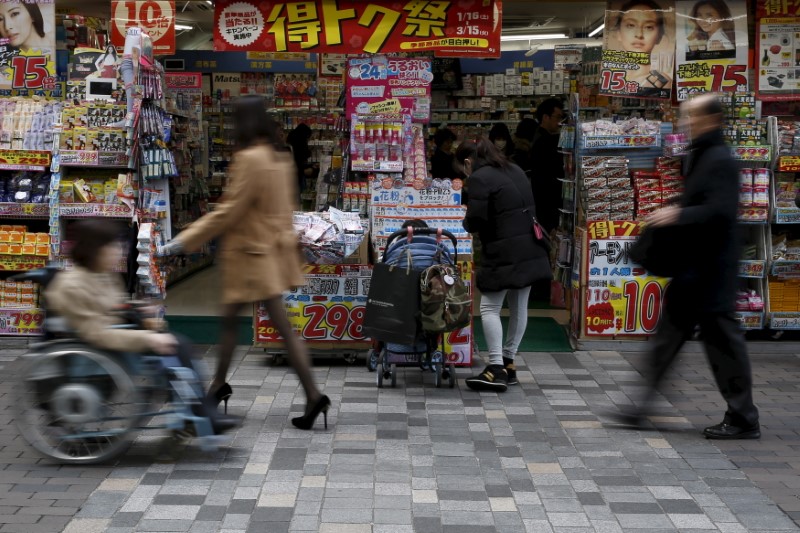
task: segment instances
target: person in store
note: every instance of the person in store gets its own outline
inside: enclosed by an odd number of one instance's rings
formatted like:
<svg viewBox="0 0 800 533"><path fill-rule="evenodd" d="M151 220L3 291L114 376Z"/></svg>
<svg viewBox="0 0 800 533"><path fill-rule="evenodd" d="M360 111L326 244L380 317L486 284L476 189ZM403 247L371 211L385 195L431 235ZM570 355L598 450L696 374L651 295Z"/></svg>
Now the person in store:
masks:
<svg viewBox="0 0 800 533"><path fill-rule="evenodd" d="M310 359L306 346L294 331L288 319L282 297L283 292L305 284L297 236L293 228L293 212L298 208L296 170L289 155L276 149L276 123L267 116L263 97L253 95L240 98L233 107L237 147L230 169L230 185L218 207L192 224L163 248L162 255L196 250L204 243L222 235L223 242L220 254L223 290L223 311L219 358L215 375L208 393L218 403L232 394L232 389L226 380L236 343L239 313L246 307L262 301L272 322L286 343L289 361L298 375L307 399L305 415L292 419L292 424L301 429L310 429L319 414L323 413L327 422L327 412L331 404L330 399L321 393L313 379Z"/></svg>
<svg viewBox="0 0 800 533"><path fill-rule="evenodd" d="M562 205L562 184L559 180L564 178L564 168L563 157L558 148L561 124L565 117L563 102L557 98L549 98L541 103L537 108L536 113L539 125L534 137L530 155L532 160L531 185L536 203L537 218L548 233L558 227L559 221L559 209Z"/></svg>
<svg viewBox="0 0 800 533"><path fill-rule="evenodd" d="M653 49L661 43L666 34L665 9L654 0L628 0L619 8L619 15L613 28L618 44L611 44L609 49L647 55L646 63L636 64L641 68L626 70L625 82L636 82L639 88L634 96L656 96L671 87L674 62L674 50L665 50L656 54Z"/></svg>
<svg viewBox="0 0 800 533"><path fill-rule="evenodd" d="M435 179L450 179L459 177L453 166L454 157L452 152L453 144L457 138L454 132L447 128L439 128L434 135L435 151L431 158L431 176Z"/></svg>
<svg viewBox="0 0 800 533"><path fill-rule="evenodd" d="M550 281L551 273L547 251L536 239L531 222L531 214L535 215L535 201L525 174L517 165L512 163L485 137L476 142L468 141L460 144L456 153L457 164L461 166L467 178L470 194L463 226L468 232L479 234L482 252L476 274L476 284L481 293L480 311L483 328L489 351L489 363L481 373L466 380L467 386L474 390L504 392L509 385L517 384L515 358L527 326L527 307L531 285L540 280ZM507 298L510 316L507 336L504 343L500 311Z"/></svg>
<svg viewBox="0 0 800 533"><path fill-rule="evenodd" d="M651 372L646 376L648 389L638 410L617 415L624 422L640 426L661 381L685 342L691 338L696 326L700 326L701 336L716 383L727 404L727 409L721 423L705 428L704 435L710 439L760 439L759 414L753 400L751 368L744 336L734 312L738 281L738 263L741 245L738 233L737 218L739 199L738 166L724 140L723 131L725 121L722 105L714 95L701 95L682 104L680 122L691 138L688 159L684 166L685 190L677 206L666 207L652 214L646 221L648 225L680 236L681 250L675 252L690 260L674 262L675 274L664 296L664 310L649 353Z"/></svg>
<svg viewBox="0 0 800 533"><path fill-rule="evenodd" d="M113 222L95 219L77 222L70 229L74 232L72 240L74 244L70 254L75 266L72 270L59 272L45 290L48 306L56 315L64 318L72 331L84 342L98 349L124 353L144 354L148 353L176 357L182 366L197 371L190 341L174 334L145 329L118 329L119 325L126 323L123 311L128 299L122 281L122 277L114 271L122 259L124 230ZM236 427L240 422L239 418L218 413L215 404L205 399L201 389L197 394L203 401L193 406L195 415L209 418L213 429L218 434Z"/></svg>
<svg viewBox="0 0 800 533"><path fill-rule="evenodd" d="M0 37L8 39L11 46L21 51L38 50L50 50L53 43L47 40L44 24L44 19L38 4L31 2L9 1L0 3Z"/></svg>
<svg viewBox="0 0 800 533"><path fill-rule="evenodd" d="M489 133L489 139L498 149L502 153L509 159L512 157L515 151L515 145L509 129L507 125L503 123L494 124Z"/></svg>
<svg viewBox="0 0 800 533"><path fill-rule="evenodd" d="M533 118L523 118L518 125L515 131L514 138L514 151L510 159L521 168L526 174L530 180L532 176L532 171L534 166L534 162L531 155L532 145L534 139L538 128L538 124Z"/></svg>
<svg viewBox="0 0 800 533"><path fill-rule="evenodd" d="M688 36L689 46L686 59L692 60L699 52L703 52L700 57L707 58L712 54L714 58L735 57L735 30L734 21L729 7L724 0L701 0L693 6L689 19L695 28ZM693 46L702 48L702 50L692 50Z"/></svg>
<svg viewBox="0 0 800 533"><path fill-rule="evenodd" d="M319 164L311 162L312 153L309 144L311 138L313 133L311 129L308 125L301 123L288 134L286 141L291 147L297 172L298 189L301 194L306 188L307 181L316 177L319 172Z"/></svg>

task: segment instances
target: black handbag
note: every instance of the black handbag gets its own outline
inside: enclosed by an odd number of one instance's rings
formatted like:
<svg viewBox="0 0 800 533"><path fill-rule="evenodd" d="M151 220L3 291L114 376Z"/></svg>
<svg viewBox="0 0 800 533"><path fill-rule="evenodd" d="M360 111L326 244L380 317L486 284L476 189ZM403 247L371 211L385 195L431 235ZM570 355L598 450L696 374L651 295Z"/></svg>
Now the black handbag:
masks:
<svg viewBox="0 0 800 533"><path fill-rule="evenodd" d="M412 269L409 256L408 267L402 268L384 263L374 264L366 305L363 328L365 334L375 340L403 344L414 344L418 335L418 319L420 304L420 273Z"/></svg>
<svg viewBox="0 0 800 533"><path fill-rule="evenodd" d="M687 254L685 248L689 236L683 228L674 226L655 227L646 225L639 237L631 247L629 251L629 259L640 265L653 275L663 277L674 277L686 271L690 264L691 254Z"/></svg>

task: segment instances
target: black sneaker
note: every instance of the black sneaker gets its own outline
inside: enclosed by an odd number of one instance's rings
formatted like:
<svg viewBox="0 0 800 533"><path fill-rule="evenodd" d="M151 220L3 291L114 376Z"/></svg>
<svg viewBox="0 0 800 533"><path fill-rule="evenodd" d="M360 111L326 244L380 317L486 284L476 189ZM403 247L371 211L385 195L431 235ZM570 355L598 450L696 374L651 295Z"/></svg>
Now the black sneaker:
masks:
<svg viewBox="0 0 800 533"><path fill-rule="evenodd" d="M485 391L506 392L508 383L508 376L505 369L500 365L489 365L478 375L465 380L468 387L477 391Z"/></svg>
<svg viewBox="0 0 800 533"><path fill-rule="evenodd" d="M508 377L507 382L509 386L520 384L517 379L516 370L514 360L503 357L504 367Z"/></svg>

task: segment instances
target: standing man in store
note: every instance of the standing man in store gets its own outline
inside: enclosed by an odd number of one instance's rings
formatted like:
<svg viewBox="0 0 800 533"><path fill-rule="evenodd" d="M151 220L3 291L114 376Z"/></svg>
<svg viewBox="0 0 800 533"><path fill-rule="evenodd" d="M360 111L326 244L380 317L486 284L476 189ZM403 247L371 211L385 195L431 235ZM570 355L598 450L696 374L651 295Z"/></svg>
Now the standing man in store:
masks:
<svg viewBox="0 0 800 533"><path fill-rule="evenodd" d="M431 158L431 176L435 179L450 179L459 176L453 166L454 155L453 154L453 144L457 138L454 132L447 128L439 128L434 135L434 143L436 147L434 153Z"/></svg>
<svg viewBox="0 0 800 533"><path fill-rule="evenodd" d="M696 325L700 326L702 338L717 385L728 406L722 423L705 428L704 435L710 439L760 439L759 413L753 402L751 369L744 337L734 313L740 250L737 217L739 194L738 168L723 137L723 107L714 95L701 95L681 105L681 121L691 139L688 155L684 164L685 190L678 206L666 207L652 214L646 223L657 228L671 228L682 236L675 253L687 258L676 269L676 273L666 292L664 312L650 352L651 375L647 376L649 390L644 398L648 403L684 343L691 337ZM638 425L646 414L643 410L631 415L622 415Z"/></svg>

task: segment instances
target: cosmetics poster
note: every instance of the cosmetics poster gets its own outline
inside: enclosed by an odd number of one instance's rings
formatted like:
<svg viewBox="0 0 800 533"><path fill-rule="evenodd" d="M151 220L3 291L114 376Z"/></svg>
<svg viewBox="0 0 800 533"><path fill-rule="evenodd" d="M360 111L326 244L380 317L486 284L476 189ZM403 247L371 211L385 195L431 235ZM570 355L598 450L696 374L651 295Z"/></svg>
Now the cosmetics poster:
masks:
<svg viewBox="0 0 800 533"><path fill-rule="evenodd" d="M56 85L55 48L55 0L39 0L34 2L14 0L0 0L0 90L5 94L30 94L54 89Z"/></svg>

